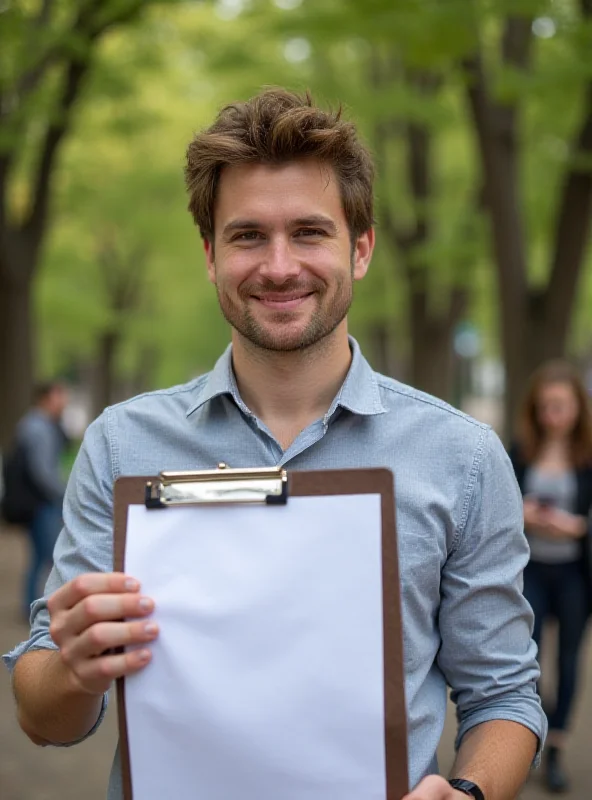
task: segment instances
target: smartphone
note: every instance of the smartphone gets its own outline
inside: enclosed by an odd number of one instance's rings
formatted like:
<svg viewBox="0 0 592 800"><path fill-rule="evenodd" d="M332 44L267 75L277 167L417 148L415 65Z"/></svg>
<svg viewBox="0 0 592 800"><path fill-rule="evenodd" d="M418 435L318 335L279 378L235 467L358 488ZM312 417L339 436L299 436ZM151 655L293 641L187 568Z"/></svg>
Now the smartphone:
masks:
<svg viewBox="0 0 592 800"><path fill-rule="evenodd" d="M556 501L554 497L547 495L538 495L537 499L539 506L543 509L547 509L552 508L556 505Z"/></svg>

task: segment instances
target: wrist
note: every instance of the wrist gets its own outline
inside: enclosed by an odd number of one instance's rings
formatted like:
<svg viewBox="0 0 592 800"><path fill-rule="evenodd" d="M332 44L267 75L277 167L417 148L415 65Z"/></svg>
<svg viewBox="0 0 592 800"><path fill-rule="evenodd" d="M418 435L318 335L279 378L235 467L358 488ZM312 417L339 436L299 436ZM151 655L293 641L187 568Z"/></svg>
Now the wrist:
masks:
<svg viewBox="0 0 592 800"><path fill-rule="evenodd" d="M90 695L81 688L71 670L63 663L58 650L38 650L26 653L17 661L13 678L19 724L30 739L37 744L68 744L77 741L89 732L99 717L103 697Z"/></svg>
<svg viewBox="0 0 592 800"><path fill-rule="evenodd" d="M485 800L485 796L479 786L472 781L460 778L454 778L449 780L450 785L455 789L459 796L459 800L461 795L463 795L474 800Z"/></svg>

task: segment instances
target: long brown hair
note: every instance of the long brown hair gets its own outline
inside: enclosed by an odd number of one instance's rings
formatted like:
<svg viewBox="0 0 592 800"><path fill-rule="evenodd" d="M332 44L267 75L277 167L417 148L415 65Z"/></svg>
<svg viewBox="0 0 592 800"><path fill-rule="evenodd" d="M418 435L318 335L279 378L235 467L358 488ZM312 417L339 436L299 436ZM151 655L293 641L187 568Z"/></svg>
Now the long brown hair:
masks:
<svg viewBox="0 0 592 800"><path fill-rule="evenodd" d="M534 461L540 453L544 438L544 432L538 419L537 404L540 391L543 386L554 383L561 383L570 385L577 399L579 410L578 418L571 434L571 461L576 468L592 465L592 413L590 399L578 370L568 362L557 360L545 363L534 372L530 379L529 386L518 419L518 442L521 454L527 463Z"/></svg>
<svg viewBox="0 0 592 800"><path fill-rule="evenodd" d="M188 146L185 173L186 186L189 194L189 210L203 238L212 241L214 232L213 213L220 173L225 166L253 163L281 164L304 158L316 158L334 169L339 185L342 204L352 242L373 226L373 190L374 166L369 152L359 139L354 124L342 119L341 108L335 111L325 111L315 105L309 93L301 94L269 88L245 102L234 103L223 108L212 125L195 136Z"/></svg>

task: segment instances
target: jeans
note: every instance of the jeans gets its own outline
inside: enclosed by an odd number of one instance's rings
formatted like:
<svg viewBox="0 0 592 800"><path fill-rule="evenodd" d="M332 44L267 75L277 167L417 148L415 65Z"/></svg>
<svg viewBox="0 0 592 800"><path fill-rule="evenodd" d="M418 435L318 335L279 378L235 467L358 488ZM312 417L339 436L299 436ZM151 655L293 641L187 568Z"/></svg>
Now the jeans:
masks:
<svg viewBox="0 0 592 800"><path fill-rule="evenodd" d="M543 623L550 616L554 616L558 623L558 641L557 668L558 682L554 707L548 714L549 730L563 731L567 728L577 686L579 656L588 613L586 584L581 564L577 562L562 564L547 564L530 561L524 572L524 595L532 607L535 617L533 637L540 650Z"/></svg>
<svg viewBox="0 0 592 800"><path fill-rule="evenodd" d="M23 613L28 616L31 604L43 594L42 585L51 566L54 547L62 524L61 511L60 505L47 503L40 507L28 528L30 551L29 563L25 578L23 602Z"/></svg>

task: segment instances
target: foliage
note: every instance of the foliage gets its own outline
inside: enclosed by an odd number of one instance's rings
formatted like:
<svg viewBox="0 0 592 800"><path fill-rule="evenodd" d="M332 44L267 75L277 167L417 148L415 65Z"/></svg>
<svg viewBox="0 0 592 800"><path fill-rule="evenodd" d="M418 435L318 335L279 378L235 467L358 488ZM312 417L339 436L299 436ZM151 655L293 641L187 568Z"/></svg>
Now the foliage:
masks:
<svg viewBox="0 0 592 800"><path fill-rule="evenodd" d="M177 28L165 25L168 19L156 11L132 37L126 32L113 33L103 44L84 107L80 112L76 132L65 151L58 179L56 219L39 286L38 305L44 331L43 354L45 369L51 372L92 360L99 335L116 327L122 335L123 346L117 357L119 375L133 375L145 358L149 358L148 382L155 385L184 379L195 370L210 364L220 345L210 337L215 299L201 264L199 238L186 211L182 171L184 150L193 130L206 122L206 114L213 113L202 92L204 78L188 79L189 54L182 47L170 50ZM105 245L111 245L128 269L134 269L129 256L142 252L142 260L133 277L136 289L134 307L113 311L106 295L105 270L99 254ZM113 75L123 75L119 91L106 93L103 88Z"/></svg>
<svg viewBox="0 0 592 800"><path fill-rule="evenodd" d="M562 171L571 156L568 143L578 121L583 86L592 73L592 29L580 21L576 0L397 0L338 0L255 0L218 3L186 3L150 10L133 30L112 32L101 45L74 134L63 154L59 172L54 225L37 294L45 372L92 360L98 334L117 324L125 335L117 366L122 375L133 374L149 353L151 386L180 381L210 365L228 337L203 267L199 238L186 211L182 175L183 153L193 131L209 122L219 104L247 96L266 83L311 89L317 98L332 103L342 101L373 147L377 125L386 120L394 125L421 124L433 135L434 192L425 208L409 192L405 141L396 135L387 144L388 168L378 172L379 209L386 204L404 231L419 212L430 217L431 238L414 252L414 260L427 268L431 301L436 309L451 286L460 283L472 288L470 316L482 330L488 352L498 352L495 285L488 221L482 210L479 158L465 100L466 80L461 64L481 42L492 77L495 97L520 108L520 194L528 237L530 283L543 284L549 269L553 225ZM379 212L378 249L370 275L358 286L352 316L353 331L364 340L378 320L387 326L403 352L407 346L406 291L400 255L388 244ZM98 250L105 236L115 241L122 254L143 247L146 261L137 280L141 301L132 313L114 315L105 300ZM532 66L527 72L502 64L498 55L503 22L508 14L537 17L541 34L533 37ZM592 295L592 265L589 257L571 341L579 351L591 346L592 323L584 308ZM419 71L438 75L439 90L427 97L408 78ZM372 79L372 65L377 56L393 67L389 81L378 86ZM18 40L18 17L13 17L1 36ZM35 100L43 108L44 93Z"/></svg>

